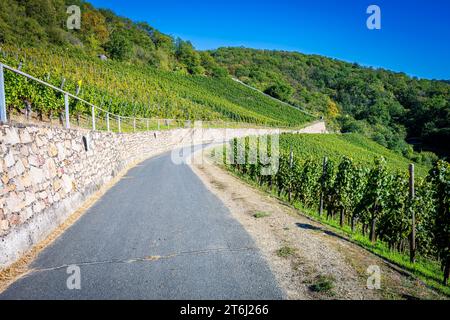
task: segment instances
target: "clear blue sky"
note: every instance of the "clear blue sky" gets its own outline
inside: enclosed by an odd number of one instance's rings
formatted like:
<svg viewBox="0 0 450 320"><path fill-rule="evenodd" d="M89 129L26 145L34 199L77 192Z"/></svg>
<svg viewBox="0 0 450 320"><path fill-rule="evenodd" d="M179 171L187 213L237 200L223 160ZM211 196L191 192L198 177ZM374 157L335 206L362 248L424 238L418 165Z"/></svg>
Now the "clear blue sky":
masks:
<svg viewBox="0 0 450 320"><path fill-rule="evenodd" d="M97 7L109 8L118 14L136 21L145 21L162 32L191 41L198 50L211 49L223 46L242 46L254 48L287 50L318 54L358 63L407 73L411 75L425 78L450 79L450 0L278 0L240 1L232 0L220 1L190 0L90 0ZM382 30L368 30L366 26L367 15L366 10L370 4L376 4L381 8Z"/></svg>

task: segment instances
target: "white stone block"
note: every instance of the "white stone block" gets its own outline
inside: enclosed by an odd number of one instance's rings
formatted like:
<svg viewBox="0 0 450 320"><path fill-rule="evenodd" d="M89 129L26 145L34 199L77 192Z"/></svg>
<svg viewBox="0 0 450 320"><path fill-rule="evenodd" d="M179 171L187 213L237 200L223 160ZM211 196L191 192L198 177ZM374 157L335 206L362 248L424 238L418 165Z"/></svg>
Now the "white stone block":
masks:
<svg viewBox="0 0 450 320"><path fill-rule="evenodd" d="M27 130L22 130L24 131L20 132L20 139L21 143L25 144L27 143L31 143L32 141L31 137L28 132Z"/></svg>
<svg viewBox="0 0 450 320"><path fill-rule="evenodd" d="M34 193L30 192L26 192L25 195L25 205L27 206L31 205L35 200L36 202L36 197Z"/></svg>
<svg viewBox="0 0 450 320"><path fill-rule="evenodd" d="M25 168L21 160L19 159L16 164L15 166L15 170L17 174L17 175L21 175L25 172Z"/></svg>
<svg viewBox="0 0 450 320"><path fill-rule="evenodd" d="M13 155L11 151L5 156L5 158L4 159L6 167L8 168L12 167L15 163L15 160Z"/></svg>
<svg viewBox="0 0 450 320"><path fill-rule="evenodd" d="M67 175L65 173L62 177L62 184L63 190L67 193L71 192L73 188L73 179Z"/></svg>
<svg viewBox="0 0 450 320"><path fill-rule="evenodd" d="M6 207L13 213L19 212L25 207L25 203L21 197L19 197L19 195L13 192L11 193L10 193L6 200Z"/></svg>
<svg viewBox="0 0 450 320"><path fill-rule="evenodd" d="M16 145L14 144L20 143L20 140L18 135L16 129L11 127L6 129L6 134L3 140L5 144Z"/></svg>
<svg viewBox="0 0 450 320"><path fill-rule="evenodd" d="M39 184L43 182L44 182L45 178L44 171L41 169L31 166L30 171L30 178L33 184Z"/></svg>

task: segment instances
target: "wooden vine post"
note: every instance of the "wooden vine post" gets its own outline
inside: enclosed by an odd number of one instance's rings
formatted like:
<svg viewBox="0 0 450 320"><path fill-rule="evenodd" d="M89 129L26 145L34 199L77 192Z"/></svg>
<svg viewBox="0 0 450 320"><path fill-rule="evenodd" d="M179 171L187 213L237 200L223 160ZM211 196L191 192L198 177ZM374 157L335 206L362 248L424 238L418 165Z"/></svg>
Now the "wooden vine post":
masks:
<svg viewBox="0 0 450 320"><path fill-rule="evenodd" d="M410 261L411 263L415 263L416 244L415 237L416 239L416 228L415 213L413 208L411 211L411 225L410 246ZM411 204L413 203L415 196L414 175L414 164L410 164L409 167L409 196Z"/></svg>
<svg viewBox="0 0 450 320"><path fill-rule="evenodd" d="M319 216L322 216L323 212L324 200L324 193L325 177L328 158L325 156L323 159L322 175L321 180L321 191L320 195L319 212Z"/></svg>
<svg viewBox="0 0 450 320"><path fill-rule="evenodd" d="M290 149L289 164L290 172L290 176L292 175L293 161L293 148L291 144ZM289 181L288 199L289 202L291 202L292 196L292 181ZM292 180L291 178L290 180Z"/></svg>

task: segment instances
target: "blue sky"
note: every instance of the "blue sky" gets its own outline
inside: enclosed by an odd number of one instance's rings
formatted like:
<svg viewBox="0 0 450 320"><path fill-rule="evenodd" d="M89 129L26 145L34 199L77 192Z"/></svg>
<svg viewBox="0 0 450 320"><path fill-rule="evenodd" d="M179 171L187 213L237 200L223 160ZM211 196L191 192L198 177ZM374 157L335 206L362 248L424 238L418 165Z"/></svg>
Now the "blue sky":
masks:
<svg viewBox="0 0 450 320"><path fill-rule="evenodd" d="M162 32L191 41L197 49L211 49L223 46L242 46L255 48L287 50L318 54L371 66L404 72L411 75L425 78L450 79L450 0L304 0L261 0L257 1L233 0L219 1L189 0L162 0L154 1L132 0L89 0L97 7L109 8L118 14L136 21L145 21ZM370 4L377 4L381 9L381 30L369 30L366 26L367 17L366 10Z"/></svg>

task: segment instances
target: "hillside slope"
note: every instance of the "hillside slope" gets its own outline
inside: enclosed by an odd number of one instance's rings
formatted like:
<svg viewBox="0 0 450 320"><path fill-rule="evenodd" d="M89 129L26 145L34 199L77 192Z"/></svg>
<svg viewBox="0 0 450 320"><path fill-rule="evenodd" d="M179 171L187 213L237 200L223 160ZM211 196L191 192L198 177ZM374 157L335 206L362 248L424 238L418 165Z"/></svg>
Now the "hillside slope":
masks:
<svg viewBox="0 0 450 320"><path fill-rule="evenodd" d="M216 158L221 165L226 156L234 160L227 163L225 167L251 183L298 208L303 212L339 230L367 249L406 269L421 278L424 282L448 295L450 291L447 282L449 274L448 245L448 195L450 165L446 162L441 160L431 166L415 165L414 198L411 200L411 187L408 169L410 161L366 138L357 134L324 135L281 134L279 168L274 176L266 176L261 163L239 163L239 157L246 158L251 157L250 139L235 140L226 151L230 153L224 156L223 149L217 149ZM414 229L415 235L414 251L411 251L411 233ZM416 259L411 263L411 252ZM323 166L325 156L329 159Z"/></svg>
<svg viewBox="0 0 450 320"><path fill-rule="evenodd" d="M317 134L284 134L280 136L280 149L287 153L292 145L294 154L303 159L313 159L320 164L323 157L327 157L338 162L344 157L352 158L356 163L370 167L372 166L375 158L381 156L386 159L388 167L393 171L397 170L404 173L408 172L408 167L411 161L400 155L359 134L353 133L349 134L329 134L325 135ZM427 173L431 164L425 165L416 164L416 170L418 175L424 177Z"/></svg>
<svg viewBox="0 0 450 320"><path fill-rule="evenodd" d="M27 1L5 0L0 3L0 36L1 52L0 61L30 74L73 93L78 92L82 98L114 113L126 116L212 120L228 120L274 126L298 126L314 118L296 110L292 110L284 105L238 84L230 79L225 68L220 67L208 53L196 51L191 43L164 34L144 22L134 22L129 19L118 16L108 9L97 9L87 2L79 0L31 0ZM44 115L55 116L61 112L64 97L6 71L6 86L7 102L10 112L20 112L27 101L31 103L32 111L42 119ZM66 26L68 5L78 5L81 9L81 30L68 30ZM80 104L71 104L71 112L76 115L90 112L89 108Z"/></svg>
<svg viewBox="0 0 450 320"><path fill-rule="evenodd" d="M56 46L68 51L88 54L94 57L103 54L115 60L146 64L162 70L175 71L186 74L200 74L218 76L226 76L226 70L218 66L208 54L196 51L190 42L176 39L157 30L145 22L135 22L125 17L118 16L108 9L98 9L85 0L1 0L0 5L0 43L19 45L23 47L41 47ZM79 25L80 29L67 27L74 21L67 12L68 8L74 5L79 6L81 15Z"/></svg>
<svg viewBox="0 0 450 320"><path fill-rule="evenodd" d="M114 61L102 61L84 54L67 54L55 48L53 52L48 49L19 49L9 46L4 46L0 61L13 67L21 66L21 70L59 87L64 79L64 89L74 93L78 91L80 97L111 112L125 116L212 120L227 120L277 126L298 126L313 119L312 117L243 86L227 78L217 78L198 75L186 75L173 72L159 70L150 66ZM7 105L11 112L20 112L24 107L24 100L30 101L34 112L41 114L57 114L62 111L63 99L61 95L7 71L5 75ZM81 104L71 105L71 113L76 114L90 113L90 107Z"/></svg>
<svg viewBox="0 0 450 320"><path fill-rule="evenodd" d="M84 0L5 0L0 3L0 44L8 51L3 60L16 66L24 59L23 68L36 76L45 77L54 84L60 86L63 77L68 81L66 86L75 92L76 83L82 81L81 95L113 111L125 115L152 116L185 119L223 119L279 126L297 126L312 118L230 81L230 75L274 97L305 109L317 116L325 116L331 127L344 132L360 133L413 160L420 160L407 142L412 142L417 151L433 151L444 157L450 155L450 85L444 81L420 80L401 74L379 69L364 68L358 65L315 55L308 55L292 52L260 50L241 48L222 48L211 51L199 51L188 41L166 35L145 22L137 22L118 16L108 9L97 9ZM24 91L14 92L8 102L11 109L20 109L24 99L29 99L38 111L47 113L62 102L49 94L54 107L46 106L35 93L41 89L27 89L19 82ZM81 30L68 30L66 25L68 5L81 6ZM434 160L433 156L422 153L421 157L427 157L426 161ZM106 56L109 61L100 61L99 56Z"/></svg>
<svg viewBox="0 0 450 320"><path fill-rule="evenodd" d="M241 48L220 48L209 52L220 65L227 68L231 75L250 85L288 102L303 107L312 112L324 115L345 132L360 132L389 148L401 152L408 157L412 156L411 147L404 141L414 141L417 150L430 150L445 155L450 155L450 85L445 82L412 78L404 74L380 69L364 68L355 63L350 63L315 55L307 55L295 52L260 50Z"/></svg>

